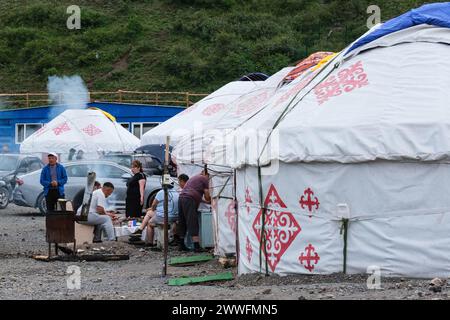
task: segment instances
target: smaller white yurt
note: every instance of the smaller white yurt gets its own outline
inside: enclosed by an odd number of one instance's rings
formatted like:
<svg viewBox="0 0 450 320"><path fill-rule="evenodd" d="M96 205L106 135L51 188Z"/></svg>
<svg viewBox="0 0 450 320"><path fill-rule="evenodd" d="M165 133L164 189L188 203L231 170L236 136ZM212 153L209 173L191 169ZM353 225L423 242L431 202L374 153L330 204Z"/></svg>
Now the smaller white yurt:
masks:
<svg viewBox="0 0 450 320"><path fill-rule="evenodd" d="M82 151L84 159L98 159L101 153L116 152L133 152L136 148L140 146L140 140L100 110L91 110L93 109L81 110L78 109L74 110L67 110L52 120L42 128L29 137L21 144L20 153L44 154L50 152L55 152L59 154L62 161L66 160L70 150Z"/></svg>

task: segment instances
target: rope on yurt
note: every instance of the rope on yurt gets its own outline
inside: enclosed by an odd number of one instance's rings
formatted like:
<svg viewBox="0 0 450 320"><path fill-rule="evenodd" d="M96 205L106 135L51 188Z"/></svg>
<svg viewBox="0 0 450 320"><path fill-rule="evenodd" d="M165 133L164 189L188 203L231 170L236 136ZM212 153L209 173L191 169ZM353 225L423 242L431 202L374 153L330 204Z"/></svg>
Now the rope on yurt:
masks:
<svg viewBox="0 0 450 320"><path fill-rule="evenodd" d="M261 167L259 164L259 159L258 162L258 176L259 192L259 196L260 206L262 211L261 220L261 232L260 241L259 256L260 272L262 272L262 254L264 249L265 265L265 274L267 277L268 273L268 262L267 258L266 237L265 233L266 211L267 209L264 203L263 196L262 178L261 171Z"/></svg>
<svg viewBox="0 0 450 320"><path fill-rule="evenodd" d="M217 197L221 197L221 195L225 188L228 184L231 178L231 176L229 176L225 183L222 185L212 187L215 188L222 187L218 193L217 192ZM234 193L234 188L233 191Z"/></svg>
<svg viewBox="0 0 450 320"><path fill-rule="evenodd" d="M342 225L340 231L341 236L343 234L344 241L343 254L343 273L346 274L347 266L347 239L348 231L349 219L347 218L342 218L341 223L342 221Z"/></svg>
<svg viewBox="0 0 450 320"><path fill-rule="evenodd" d="M233 189L232 187L233 192L235 215L236 216L235 221L236 229L235 227L236 237L236 265L239 266L240 249L239 234L239 214L237 196L236 188L237 188L236 184L237 184L236 174L236 170L234 170L233 175L234 179L233 180Z"/></svg>
<svg viewBox="0 0 450 320"><path fill-rule="evenodd" d="M275 123L272 129L273 130L277 127L286 116L288 113L292 111L295 107L299 105L299 103L315 89L317 85L318 85L322 82L320 80L318 83L313 86L294 104L292 104L293 102L303 90L301 90L292 98L290 102L283 111ZM311 79L306 87L312 82L327 68L328 64L330 64L334 61L340 56L336 55L333 59L331 59L327 65L326 65ZM322 80L327 78L333 71L339 67L340 63L341 62L337 62L323 78ZM272 132L271 133L270 131L268 139L269 138Z"/></svg>

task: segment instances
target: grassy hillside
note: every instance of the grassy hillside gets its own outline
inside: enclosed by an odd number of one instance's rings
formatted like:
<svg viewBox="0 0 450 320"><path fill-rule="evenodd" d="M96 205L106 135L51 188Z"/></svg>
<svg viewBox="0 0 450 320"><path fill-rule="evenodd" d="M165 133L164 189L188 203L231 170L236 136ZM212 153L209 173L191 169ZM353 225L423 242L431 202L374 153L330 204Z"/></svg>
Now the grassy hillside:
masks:
<svg viewBox="0 0 450 320"><path fill-rule="evenodd" d="M374 1L358 0L317 1L305 0L173 0L166 1L148 0L91 0L87 1L59 0L2 0L0 4L0 92L45 91L48 75L81 75L92 90L167 90L209 92L247 73L256 71L270 74L318 50L339 51L352 40L366 31L367 7ZM429 1L400 0L396 1L378 0L377 4L381 7L382 19L384 21ZM77 3L81 8L81 30L67 30L67 6Z"/></svg>

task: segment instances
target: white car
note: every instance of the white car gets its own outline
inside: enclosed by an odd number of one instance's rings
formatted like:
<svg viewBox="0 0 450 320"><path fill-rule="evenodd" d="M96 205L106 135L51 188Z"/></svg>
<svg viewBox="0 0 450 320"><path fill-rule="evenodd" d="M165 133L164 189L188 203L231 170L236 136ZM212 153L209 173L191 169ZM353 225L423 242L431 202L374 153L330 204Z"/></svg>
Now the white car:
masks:
<svg viewBox="0 0 450 320"><path fill-rule="evenodd" d="M66 170L68 178L68 182L65 186L65 195L66 199L73 200L77 193L85 188L88 172L96 171L96 180L101 183L110 182L115 186L115 190L109 201L110 205L117 210L125 210L126 189L127 190L126 182L133 176L130 169L112 162L99 160L87 161L82 161L72 162L63 164ZM38 208L43 215L47 214L45 199L43 192L43 188L40 183L40 179L41 169L33 172L17 177L16 186L14 190L13 202L19 206ZM145 207L149 207L150 203L155 195L161 188L161 176L148 176L145 192Z"/></svg>

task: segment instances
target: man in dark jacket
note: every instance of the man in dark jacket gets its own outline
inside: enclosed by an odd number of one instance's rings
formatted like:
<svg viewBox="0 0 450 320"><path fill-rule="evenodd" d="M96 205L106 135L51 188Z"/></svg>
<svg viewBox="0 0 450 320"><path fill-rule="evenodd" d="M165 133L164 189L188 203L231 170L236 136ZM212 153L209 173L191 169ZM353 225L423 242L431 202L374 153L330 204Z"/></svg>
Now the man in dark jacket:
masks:
<svg viewBox="0 0 450 320"><path fill-rule="evenodd" d="M48 153L48 165L43 168L41 172L40 182L44 189L44 194L46 201L47 211L55 211L56 209L57 200L65 197L64 185L66 184L68 179L67 174L65 168L61 164L57 163L57 157L56 153Z"/></svg>

